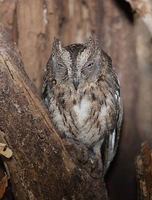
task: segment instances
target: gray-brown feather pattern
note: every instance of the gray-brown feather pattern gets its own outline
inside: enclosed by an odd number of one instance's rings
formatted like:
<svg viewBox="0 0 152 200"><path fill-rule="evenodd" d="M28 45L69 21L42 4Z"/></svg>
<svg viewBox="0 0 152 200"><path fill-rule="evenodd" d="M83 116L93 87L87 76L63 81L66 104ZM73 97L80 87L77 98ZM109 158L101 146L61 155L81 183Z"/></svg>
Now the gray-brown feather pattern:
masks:
<svg viewBox="0 0 152 200"><path fill-rule="evenodd" d="M97 79L92 82L87 80L76 92L69 83L62 83L55 82L55 78L51 71L52 67L51 57L47 65L46 73L44 78L43 93L43 98L50 112L51 117L55 127L58 131L62 137L73 138L86 145L90 149L92 148L96 156L101 158L101 153L104 160L104 167L106 172L111 162L112 161L117 149L119 138L120 129L122 120L122 109L120 97L120 90L118 81L117 77L112 68L111 60L107 54L101 50L102 70ZM84 44L73 44L64 48L69 52L71 59L71 68L75 67L76 61L77 56L87 48ZM109 137L114 133L114 130L116 134L114 139ZM100 151L102 145L102 151ZM114 147L112 146L114 142Z"/></svg>

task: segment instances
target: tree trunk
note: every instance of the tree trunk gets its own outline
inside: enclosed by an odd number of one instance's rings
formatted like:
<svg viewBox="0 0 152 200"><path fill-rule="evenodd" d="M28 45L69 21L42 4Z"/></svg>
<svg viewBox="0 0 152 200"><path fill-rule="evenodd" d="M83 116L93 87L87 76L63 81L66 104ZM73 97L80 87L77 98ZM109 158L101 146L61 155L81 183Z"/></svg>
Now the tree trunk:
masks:
<svg viewBox="0 0 152 200"><path fill-rule="evenodd" d="M12 44L6 31L5 32L1 26L0 28L0 106L0 130L3 134L8 146L12 149L13 153L12 159L8 160L7 163L9 169L15 197L16 200L44 200L79 199L101 199L106 200L107 198L105 187L102 176L100 177L96 174L97 179L92 177L92 166L90 162L85 165L79 163L75 163L76 160L70 158L69 154L68 154L64 145L70 150L70 154L77 154L80 148L75 149L73 145L60 139L60 138L52 126L48 116L47 111L43 106L37 94L36 90L27 76L24 70L24 67L17 49Z"/></svg>
<svg viewBox="0 0 152 200"><path fill-rule="evenodd" d="M52 41L54 37L59 37L65 45L72 43L85 41L90 34L94 34L98 36L102 48L112 57L113 65L119 76L124 105L124 121L118 153L112 167L106 180L108 184L110 200L116 200L120 199L127 200L135 200L137 195L136 188L136 169L134 163L139 151L142 142L148 140L152 145L152 136L151 132L152 128L152 77L152 69L151 71L152 55L151 28L151 19L149 24L151 17L151 0L78 0L4 0L0 2L0 21L10 30L12 37L20 49L25 66L25 70L30 78L41 92L42 75L46 64L51 52Z"/></svg>
<svg viewBox="0 0 152 200"><path fill-rule="evenodd" d="M141 151L136 161L137 175L138 193L138 200L151 200L152 198L152 151L147 143L143 143L145 144L142 144Z"/></svg>

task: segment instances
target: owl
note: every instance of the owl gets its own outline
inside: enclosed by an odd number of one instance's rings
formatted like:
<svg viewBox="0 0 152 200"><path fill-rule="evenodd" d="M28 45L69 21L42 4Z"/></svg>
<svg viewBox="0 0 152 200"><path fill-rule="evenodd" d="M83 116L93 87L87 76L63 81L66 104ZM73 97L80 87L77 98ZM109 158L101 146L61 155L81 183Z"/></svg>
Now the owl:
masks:
<svg viewBox="0 0 152 200"><path fill-rule="evenodd" d="M63 47L60 41L56 38L53 44L52 53L47 64L43 83L42 96L45 103L49 111L54 126L62 138L69 138L79 142L86 146L93 154L97 160L101 163L104 170L105 175L116 153L118 145L122 120L122 105L120 97L120 88L118 79L112 67L112 60L100 47L97 40L91 37L86 43L78 44L73 44Z"/></svg>

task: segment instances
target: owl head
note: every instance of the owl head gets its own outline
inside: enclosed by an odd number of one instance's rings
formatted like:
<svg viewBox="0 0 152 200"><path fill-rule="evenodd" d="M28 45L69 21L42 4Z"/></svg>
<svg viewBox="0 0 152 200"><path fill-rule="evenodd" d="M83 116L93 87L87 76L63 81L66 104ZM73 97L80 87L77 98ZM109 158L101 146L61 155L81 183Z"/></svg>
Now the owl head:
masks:
<svg viewBox="0 0 152 200"><path fill-rule="evenodd" d="M81 44L72 44L68 46L63 47L61 43L58 39L55 39L53 44L52 53L51 57L47 65L47 69L50 71L52 79L57 83L61 85L64 84L64 86L71 87L76 91L80 88L84 86L84 84L88 84L94 82L96 82L101 75L104 68L109 65L110 59L100 48L96 39L91 38L85 43Z"/></svg>

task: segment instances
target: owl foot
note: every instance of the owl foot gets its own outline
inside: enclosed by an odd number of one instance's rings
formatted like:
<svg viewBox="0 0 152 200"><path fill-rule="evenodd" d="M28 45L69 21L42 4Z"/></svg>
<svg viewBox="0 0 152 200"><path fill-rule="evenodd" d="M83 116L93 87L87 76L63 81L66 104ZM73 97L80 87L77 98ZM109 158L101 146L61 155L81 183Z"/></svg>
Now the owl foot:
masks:
<svg viewBox="0 0 152 200"><path fill-rule="evenodd" d="M86 163L87 163L88 159L89 159L89 155L88 148L85 148L87 147L78 141L70 138L67 138L63 140L64 142L64 144L69 154L70 154L72 159L73 159L75 163L79 163L78 162L83 165Z"/></svg>
<svg viewBox="0 0 152 200"><path fill-rule="evenodd" d="M92 177L97 179L103 177L103 167L102 160L94 155L92 152L88 152L91 154L89 154L89 158L85 166L85 168L89 173L89 175L90 173Z"/></svg>
<svg viewBox="0 0 152 200"><path fill-rule="evenodd" d="M65 138L67 139L62 139L63 143L74 162L79 166L80 166L87 171L92 177L97 179L103 177L103 167L101 158L100 158L93 152L89 149L83 144L78 141L71 138Z"/></svg>

